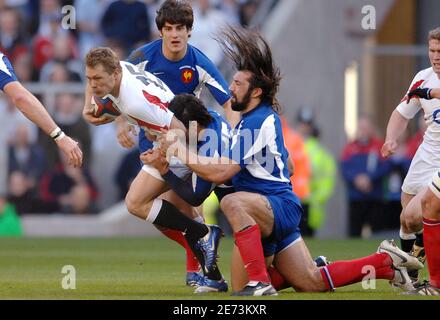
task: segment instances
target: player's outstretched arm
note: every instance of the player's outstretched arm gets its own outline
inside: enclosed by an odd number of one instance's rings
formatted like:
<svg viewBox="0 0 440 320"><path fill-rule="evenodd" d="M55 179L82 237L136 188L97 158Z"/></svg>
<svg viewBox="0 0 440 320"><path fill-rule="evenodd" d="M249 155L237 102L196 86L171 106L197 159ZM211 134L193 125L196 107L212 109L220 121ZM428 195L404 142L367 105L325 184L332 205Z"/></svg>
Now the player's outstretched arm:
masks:
<svg viewBox="0 0 440 320"><path fill-rule="evenodd" d="M212 183L204 180L197 176L197 182L194 189L191 179L187 180L183 180L173 173L169 168L169 164L165 157L161 153L159 149L150 150L140 154L140 159L144 164L152 166L157 169L164 179L181 198L192 206L196 207L202 204L204 200L208 197L212 189Z"/></svg>
<svg viewBox="0 0 440 320"><path fill-rule="evenodd" d="M196 153L191 151L185 143L183 143L181 139L177 139L177 136L174 132L162 130L163 134L159 136L157 141L160 143L162 154L166 154L167 157L176 156L192 170L198 176L203 179L214 183L218 185L228 181L241 170L240 165L234 161L226 157L210 157L200 156Z"/></svg>
<svg viewBox="0 0 440 320"><path fill-rule="evenodd" d="M63 133L38 99L18 82L14 81L9 83L4 87L4 91L10 98L15 106L30 120L42 129L46 134L51 136L54 139L58 146L68 158L69 164L75 167L81 166L82 162L82 152L78 145L78 143Z"/></svg>
<svg viewBox="0 0 440 320"><path fill-rule="evenodd" d="M388 157L392 155L396 150L398 145L397 141L406 129L409 122L409 120L402 116L398 110L394 110L391 116L387 126L386 138L384 143L381 149L381 153L384 158Z"/></svg>

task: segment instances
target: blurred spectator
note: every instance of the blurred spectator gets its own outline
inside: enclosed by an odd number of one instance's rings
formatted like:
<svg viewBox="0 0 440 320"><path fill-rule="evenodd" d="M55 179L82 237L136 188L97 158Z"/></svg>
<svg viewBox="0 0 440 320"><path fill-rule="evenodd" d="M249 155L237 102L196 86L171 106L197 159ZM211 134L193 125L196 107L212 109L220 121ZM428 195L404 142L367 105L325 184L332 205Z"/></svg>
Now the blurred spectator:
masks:
<svg viewBox="0 0 440 320"><path fill-rule="evenodd" d="M25 175L29 181L30 187L33 188L41 177L45 169L45 158L44 153L41 147L30 140L28 125L23 123L16 127L14 139L10 142L8 152L9 156L8 167L8 172L20 171Z"/></svg>
<svg viewBox="0 0 440 320"><path fill-rule="evenodd" d="M61 93L56 96L52 116L59 126L66 134L70 136L80 144L83 152L84 161L83 166L88 168L91 161L91 142L90 127L82 117L83 99L69 93ZM39 142L46 152L47 166L49 168L53 167L59 160L58 158L59 154L58 149L50 137L41 134Z"/></svg>
<svg viewBox="0 0 440 320"><path fill-rule="evenodd" d="M33 67L31 54L28 50L24 50L19 53L15 56L14 62L12 62L14 71L19 81L23 83L34 81L38 80L37 74L33 71L35 71Z"/></svg>
<svg viewBox="0 0 440 320"><path fill-rule="evenodd" d="M303 213L301 217L300 229L303 236L311 236L311 231L308 227L308 205L304 202L310 195L310 188L311 168L309 159L307 155L303 139L299 134L289 127L284 117L280 117L285 145L289 153L289 157L293 165L293 174L290 178L293 188L293 190L300 200L303 207Z"/></svg>
<svg viewBox="0 0 440 320"><path fill-rule="evenodd" d="M59 0L39 0L39 6L38 29L38 34L46 37L52 35L55 27L58 29L61 29L61 24L62 14L61 5ZM54 24L55 20L60 23L56 26Z"/></svg>
<svg viewBox="0 0 440 320"><path fill-rule="evenodd" d="M84 73L84 65L81 60L77 59L78 55L76 45L72 37L68 35L60 35L53 38L52 57L42 67L40 73L40 81L45 82L50 82L50 77L56 65L60 65L60 64L66 68L68 72L68 81L81 81Z"/></svg>
<svg viewBox="0 0 440 320"><path fill-rule="evenodd" d="M135 0L116 0L109 5L105 11L102 18L101 25L104 36L109 40L116 40L122 43L127 51L147 42L151 39L150 25L147 6L145 3Z"/></svg>
<svg viewBox="0 0 440 320"><path fill-rule="evenodd" d="M61 7L58 0L41 0L39 8L38 31L37 35L34 37L32 46L34 57L34 67L39 71L43 65L53 57L53 52L54 40L57 36L69 34L68 30L62 28L61 20L62 21Z"/></svg>
<svg viewBox="0 0 440 320"><path fill-rule="evenodd" d="M390 172L385 181L384 200L385 198L385 209L383 215L380 220L380 229L385 230L400 230L400 215L402 210L401 201L401 188L405 177L411 163L412 157L408 156L408 144L404 142L405 138L405 134L403 134L398 141L398 147L395 153L389 158L390 164Z"/></svg>
<svg viewBox="0 0 440 320"><path fill-rule="evenodd" d="M418 129L416 133L408 139L407 144L407 156L411 159L413 158L418 148L423 141L423 139L427 126L426 122L424 118L423 114L419 114L417 121L417 125Z"/></svg>
<svg viewBox="0 0 440 320"><path fill-rule="evenodd" d="M319 139L319 131L315 123L312 110L308 108L301 108L297 117L297 131L300 133L304 140L306 153L310 162L311 167L310 190L310 196L304 200L308 208L308 216L307 225L305 229L309 231L311 237L323 224L326 217L326 205L328 201L333 194L336 180L336 161L333 156L321 143Z"/></svg>
<svg viewBox="0 0 440 320"><path fill-rule="evenodd" d="M15 61L16 57L20 52L28 50L26 43L27 43L27 39L24 32L23 27L22 29L23 23L20 14L16 9L10 8L5 8L0 11L0 51L7 55L12 64Z"/></svg>
<svg viewBox="0 0 440 320"><path fill-rule="evenodd" d="M134 148L124 155L117 169L115 176L115 182L118 187L119 191L119 199L122 200L124 199L129 189L130 185L136 176L139 172L142 166L140 161L138 148Z"/></svg>
<svg viewBox="0 0 440 320"><path fill-rule="evenodd" d="M251 26L250 25L251 21L253 17L257 11L260 3L260 0L242 0L244 1L240 1L239 10L239 16L240 24L245 27Z"/></svg>
<svg viewBox="0 0 440 320"><path fill-rule="evenodd" d="M45 203L39 198L35 188L33 187L33 183L26 175L19 171L15 171L10 173L8 183L8 201L15 206L16 209L19 214L30 213L46 213L53 212L58 210L57 203Z"/></svg>
<svg viewBox="0 0 440 320"><path fill-rule="evenodd" d="M48 204L56 204L62 213L96 213L97 209L95 203L98 197L98 190L87 168L75 168L68 165L65 155L60 152L59 157L60 161L52 168L47 171L41 180L40 187L41 199Z"/></svg>
<svg viewBox="0 0 440 320"><path fill-rule="evenodd" d="M8 119L7 123L2 127L2 131L7 132L7 140L9 144L14 140L15 130L19 125L24 124L28 127L29 138L32 143L37 142L38 132L38 127L24 116L12 103L10 100L4 97L0 96L0 112L2 116Z"/></svg>
<svg viewBox="0 0 440 320"><path fill-rule="evenodd" d="M23 232L22 233L22 229L20 219L18 215L14 206L10 203L7 200L3 195L0 195L0 236L21 236Z"/></svg>
<svg viewBox="0 0 440 320"><path fill-rule="evenodd" d="M220 10L212 6L209 0L199 0L193 1L194 21L194 25L191 34L190 43L194 46L202 51L215 65L219 65L223 58L223 52L218 42L214 38L217 32L228 24L233 24L234 20Z"/></svg>
<svg viewBox="0 0 440 320"><path fill-rule="evenodd" d="M365 228L368 224L373 232L379 229L378 223L382 217L383 205L382 201L383 195L383 184L385 176L389 173L390 166L390 162L381 158L380 151L383 141L376 137L371 120L366 116L360 116L358 123L358 129L355 140L346 144L343 150L341 158L341 168L343 179L345 180L348 193L349 211L349 237L359 237L367 230Z"/></svg>
<svg viewBox="0 0 440 320"><path fill-rule="evenodd" d="M92 47L100 46L103 42L103 36L100 27L100 23L102 16L110 1L108 0L74 0L74 6L76 10L78 36L79 56L82 61L87 53Z"/></svg>

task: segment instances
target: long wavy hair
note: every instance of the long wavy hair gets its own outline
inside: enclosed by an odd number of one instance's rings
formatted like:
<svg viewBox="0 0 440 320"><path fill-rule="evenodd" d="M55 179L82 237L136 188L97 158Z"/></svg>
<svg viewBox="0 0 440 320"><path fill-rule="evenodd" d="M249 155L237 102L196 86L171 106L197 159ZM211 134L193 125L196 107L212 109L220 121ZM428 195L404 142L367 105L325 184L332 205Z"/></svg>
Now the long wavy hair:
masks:
<svg viewBox="0 0 440 320"><path fill-rule="evenodd" d="M262 88L261 100L270 104L275 112L280 113L281 107L276 97L279 87L281 77L279 68L274 64L270 47L262 36L258 31L234 27L229 26L220 33L216 38L225 53L234 63L238 71L248 71L252 73L249 90L256 88Z"/></svg>

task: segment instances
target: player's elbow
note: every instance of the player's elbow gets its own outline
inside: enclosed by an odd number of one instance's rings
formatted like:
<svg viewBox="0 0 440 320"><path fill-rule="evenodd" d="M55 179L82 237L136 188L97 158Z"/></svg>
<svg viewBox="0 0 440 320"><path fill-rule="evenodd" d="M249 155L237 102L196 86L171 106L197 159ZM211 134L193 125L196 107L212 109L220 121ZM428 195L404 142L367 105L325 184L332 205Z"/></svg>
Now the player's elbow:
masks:
<svg viewBox="0 0 440 320"><path fill-rule="evenodd" d="M231 179L230 178L225 172L217 171L218 172L214 172L211 174L211 178L210 180L217 185L223 184L224 183Z"/></svg>
<svg viewBox="0 0 440 320"><path fill-rule="evenodd" d="M29 106L32 104L32 100L30 96L27 92L21 91L19 91L10 97L12 102L15 106L21 110L25 107L28 106Z"/></svg>

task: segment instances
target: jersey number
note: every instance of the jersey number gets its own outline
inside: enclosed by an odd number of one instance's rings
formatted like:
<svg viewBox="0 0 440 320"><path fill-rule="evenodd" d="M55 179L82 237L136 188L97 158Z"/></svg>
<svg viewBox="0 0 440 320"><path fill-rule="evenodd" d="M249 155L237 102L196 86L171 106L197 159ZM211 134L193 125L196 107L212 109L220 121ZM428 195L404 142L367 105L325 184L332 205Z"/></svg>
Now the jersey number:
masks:
<svg viewBox="0 0 440 320"><path fill-rule="evenodd" d="M167 91L163 82L159 79L158 78L154 79L147 77L143 72L135 70L132 66L128 65L126 65L127 68L131 74L136 75L136 78L141 81L141 82L147 86L150 84L152 84L159 88L163 91Z"/></svg>

